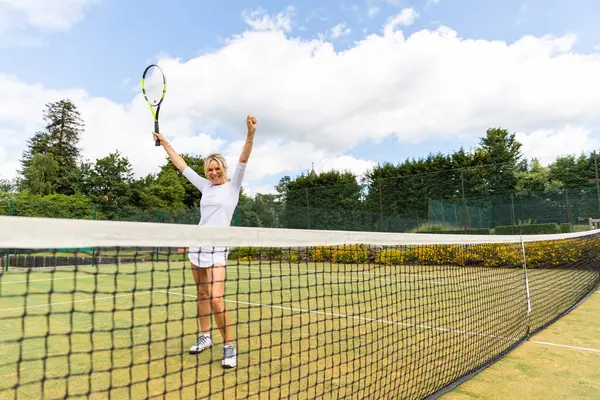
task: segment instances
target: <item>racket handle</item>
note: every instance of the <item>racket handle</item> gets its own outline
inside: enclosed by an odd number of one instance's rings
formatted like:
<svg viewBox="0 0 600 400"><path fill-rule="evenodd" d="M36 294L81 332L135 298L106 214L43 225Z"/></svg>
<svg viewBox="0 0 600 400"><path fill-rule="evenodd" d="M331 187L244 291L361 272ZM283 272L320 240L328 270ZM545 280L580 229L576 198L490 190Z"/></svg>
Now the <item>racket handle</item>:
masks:
<svg viewBox="0 0 600 400"><path fill-rule="evenodd" d="M155 121L154 126L154 132L156 133L160 133L159 130L159 126L158 121ZM161 144L159 139L156 139L155 142L155 146L160 146Z"/></svg>

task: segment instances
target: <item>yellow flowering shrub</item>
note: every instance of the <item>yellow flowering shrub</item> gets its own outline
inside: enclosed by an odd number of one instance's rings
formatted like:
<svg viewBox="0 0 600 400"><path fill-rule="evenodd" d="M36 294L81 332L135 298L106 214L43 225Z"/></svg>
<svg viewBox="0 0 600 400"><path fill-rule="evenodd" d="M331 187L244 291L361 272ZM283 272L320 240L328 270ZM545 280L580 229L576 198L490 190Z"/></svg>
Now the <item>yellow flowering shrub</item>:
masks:
<svg viewBox="0 0 600 400"><path fill-rule="evenodd" d="M457 245L410 246L395 248L385 248L374 256L375 263L390 265L412 264L421 265L441 265L497 267L521 267L523 262L521 243L505 243L501 244L491 243L490 244L466 245ZM532 242L524 244L528 268L540 268L553 267L571 264L586 259L592 254L594 258L600 260L600 238L595 238L589 241L584 241L575 239L569 240L564 239L553 241Z"/></svg>
<svg viewBox="0 0 600 400"><path fill-rule="evenodd" d="M393 249L387 248L377 253L375 259L375 263L379 264L390 265L397 265L406 264L410 261L409 258L409 252L404 249Z"/></svg>
<svg viewBox="0 0 600 400"><path fill-rule="evenodd" d="M323 246L296 249L242 248L234 249L229 258L241 261L270 260L288 260L292 262L307 261L314 262L351 263L363 263L372 262L385 265L411 265L506 267L522 267L522 249L520 243L478 244L421 245L378 248L374 246L355 245ZM524 243L528 268L544 268L562 266L589 259L600 261L600 237L593 237L588 240L576 239L565 239Z"/></svg>
<svg viewBox="0 0 600 400"><path fill-rule="evenodd" d="M368 261L370 253L369 250L360 245L342 245L340 246L317 246L309 251L309 260L316 262L324 262L326 261L338 263L364 263Z"/></svg>
<svg viewBox="0 0 600 400"><path fill-rule="evenodd" d="M527 256L527 266L531 268L540 267L547 267L564 265L568 263L573 263L584 258L583 253L586 243L578 240L562 240L560 241L547 241L541 242L525 243L525 249Z"/></svg>
<svg viewBox="0 0 600 400"><path fill-rule="evenodd" d="M333 251L333 246L317 246L310 249L308 253L309 259L311 261L318 262L327 261L331 261L331 255Z"/></svg>
<svg viewBox="0 0 600 400"><path fill-rule="evenodd" d="M358 245L347 245L345 246L339 246L333 251L332 256L332 261L338 263L366 263L369 258L369 251L365 249Z"/></svg>

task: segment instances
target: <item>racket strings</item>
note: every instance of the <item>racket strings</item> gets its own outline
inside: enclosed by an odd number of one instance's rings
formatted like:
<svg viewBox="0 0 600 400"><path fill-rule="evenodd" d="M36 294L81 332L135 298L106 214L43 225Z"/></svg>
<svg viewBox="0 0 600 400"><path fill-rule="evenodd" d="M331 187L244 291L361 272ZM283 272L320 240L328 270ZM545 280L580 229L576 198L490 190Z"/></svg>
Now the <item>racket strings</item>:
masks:
<svg viewBox="0 0 600 400"><path fill-rule="evenodd" d="M164 92L164 81L163 76L160 70L155 67L151 67L147 72L144 78L144 90L145 96L147 100L151 105L155 106L159 104Z"/></svg>

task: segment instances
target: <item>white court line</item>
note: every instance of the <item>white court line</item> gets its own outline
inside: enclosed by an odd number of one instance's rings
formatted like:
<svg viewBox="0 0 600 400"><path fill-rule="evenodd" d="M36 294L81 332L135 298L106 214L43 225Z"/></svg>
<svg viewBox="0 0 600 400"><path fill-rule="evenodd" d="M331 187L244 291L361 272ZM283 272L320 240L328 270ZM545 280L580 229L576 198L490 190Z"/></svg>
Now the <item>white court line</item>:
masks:
<svg viewBox="0 0 600 400"><path fill-rule="evenodd" d="M509 340L518 341L518 338L511 338L502 336L485 334L481 333L457 330L435 327L424 325L404 323L382 319L376 319L365 317L355 316L347 314L335 313L312 310L289 307L232 300L223 300L227 302L242 304L260 307L264 307L306 313L310 313L329 316L347 318L393 325L396 325L449 332L494 338L511 339ZM553 346L567 348L576 350L600 353L599 349L581 347L531 340L527 341L536 344ZM169 291L160 291L163 292L188 297L196 298L198 296L181 293Z"/></svg>
<svg viewBox="0 0 600 400"><path fill-rule="evenodd" d="M106 299L112 299L118 297L130 296L136 294L149 294L153 291L149 291L147 292L134 292L126 294L101 297L96 297L88 299L83 299L67 301L50 303L34 305L30 305L21 307L10 308L4 309L0 309L0 312L5 311L19 310L31 308L50 306L55 305L70 304L75 303L92 301Z"/></svg>
<svg viewBox="0 0 600 400"><path fill-rule="evenodd" d="M353 274L364 275L374 275L376 280L387 282L402 283L431 283L443 285L472 286L488 286L491 284L483 283L476 283L458 282L446 281L432 280L427 278L420 280L402 280L387 278L383 275L379 274L373 274L368 272L352 271L345 274L332 271L330 272L325 270L321 271L317 270L310 270L285 268L275 269L276 270L270 269L266 271L271 273L283 270L288 271L292 271L318 273L322 272L324 276L344 276L350 275L350 278ZM236 267L251 270L263 271L263 268L237 265ZM308 277L309 275L300 274L302 275L290 275L274 276L277 277L294 277L299 278L304 276ZM250 276L249 279L255 279ZM408 273L407 276L411 276Z"/></svg>
<svg viewBox="0 0 600 400"><path fill-rule="evenodd" d="M346 318L392 325L412 327L429 330L436 330L444 332L450 332L470 335L475 336L479 336L495 338L509 339L515 341L520 339L474 332L457 330L452 329L435 327L424 325L398 322L381 319L377 319L346 314L328 312L282 306L269 304L254 303L235 300L225 300L223 301L232 303L243 304L258 307L264 307L304 313L308 313L329 316ZM162 292L187 297L197 298L197 296L177 292L162 290L157 290L157 292Z"/></svg>
<svg viewBox="0 0 600 400"><path fill-rule="evenodd" d="M593 352L600 353L599 349L588 348L575 346L559 344L552 343L548 342L538 341L531 340L530 342L542 345L554 346L559 347L567 348L576 350Z"/></svg>
<svg viewBox="0 0 600 400"><path fill-rule="evenodd" d="M329 316L346 318L392 325L412 327L430 330L434 330L493 338L509 339L517 342L519 338L511 338L502 336L444 328L434 327L425 325L405 323L380 319L356 316L348 314L335 313L305 309L257 303L247 302L235 300L223 300L226 302L248 305L258 307L264 307L304 313L309 313ZM164 290L155 290L157 291L135 292L126 294L68 301L34 305L4 309L0 309L0 311L7 311L55 305L72 304L72 303L85 302L129 296L136 294L150 294L156 292L171 294L187 297L197 298L198 296ZM595 352L600 353L599 349L581 347L531 340L529 342L536 344L560 347L583 351Z"/></svg>
<svg viewBox="0 0 600 400"><path fill-rule="evenodd" d="M61 278L40 279L34 280L28 280L14 281L0 282L0 284L5 284L24 283L32 282L51 281L56 280L77 279L81 279L97 277L102 276L108 276L110 275L102 274L98 274L100 275L84 276L67 277Z"/></svg>

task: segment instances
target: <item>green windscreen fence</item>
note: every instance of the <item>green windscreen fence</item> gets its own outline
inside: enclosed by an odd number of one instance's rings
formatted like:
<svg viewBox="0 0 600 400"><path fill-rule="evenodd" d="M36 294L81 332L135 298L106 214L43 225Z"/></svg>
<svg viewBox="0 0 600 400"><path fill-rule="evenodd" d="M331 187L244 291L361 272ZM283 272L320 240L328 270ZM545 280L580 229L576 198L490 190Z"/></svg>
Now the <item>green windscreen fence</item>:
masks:
<svg viewBox="0 0 600 400"><path fill-rule="evenodd" d="M447 225L457 227L462 227L466 226L470 228L491 228L492 220L491 216L492 212L491 207L474 206L458 202L438 200L430 200L428 210L428 220L430 224Z"/></svg>

